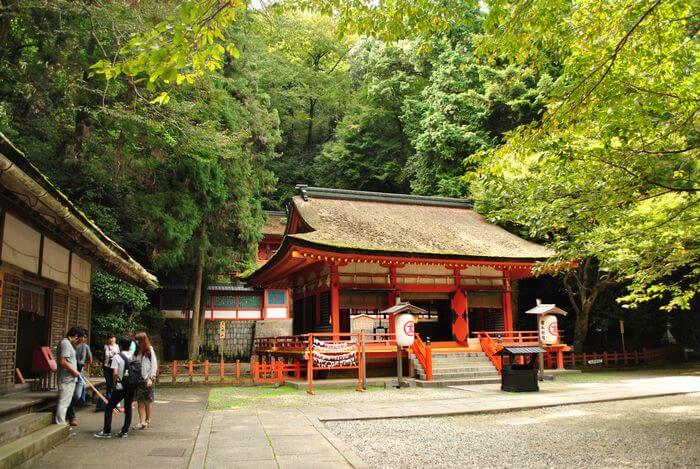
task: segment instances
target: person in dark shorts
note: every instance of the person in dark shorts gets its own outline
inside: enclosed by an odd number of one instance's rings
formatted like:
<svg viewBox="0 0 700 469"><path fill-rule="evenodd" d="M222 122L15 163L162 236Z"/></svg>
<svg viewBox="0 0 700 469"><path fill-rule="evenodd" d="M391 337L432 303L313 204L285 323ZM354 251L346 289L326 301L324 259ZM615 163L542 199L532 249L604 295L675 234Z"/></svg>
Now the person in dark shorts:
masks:
<svg viewBox="0 0 700 469"><path fill-rule="evenodd" d="M141 363L141 375L137 385L135 400L137 401L139 418L140 422L136 429L142 430L148 427L150 424L154 399L154 388L158 370L158 365L155 352L146 333L144 332L138 332L135 337L137 345L135 359Z"/></svg>

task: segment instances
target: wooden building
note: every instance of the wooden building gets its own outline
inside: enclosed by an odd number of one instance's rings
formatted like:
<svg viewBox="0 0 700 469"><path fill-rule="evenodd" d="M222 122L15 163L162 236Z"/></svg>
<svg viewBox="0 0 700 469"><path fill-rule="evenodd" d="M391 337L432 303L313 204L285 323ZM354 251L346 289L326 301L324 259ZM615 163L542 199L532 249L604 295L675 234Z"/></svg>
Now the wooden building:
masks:
<svg viewBox="0 0 700 469"><path fill-rule="evenodd" d="M16 367L26 376L31 376L31 358L33 350L40 345L56 346L69 328L75 325L90 329L92 270L97 267L146 288L157 288L157 279L129 256L124 249L108 237L80 211L17 149L0 133L0 302L0 385L14 383Z"/></svg>
<svg viewBox="0 0 700 469"><path fill-rule="evenodd" d="M416 329L423 338L468 345L475 331L514 331L516 308L512 301L516 280L532 275L533 266L553 254L548 248L523 239L491 223L472 209L469 202L459 199L341 190L298 186L300 192L291 202L285 236L277 252L246 280L249 285L261 288L291 289L293 301L293 329L295 334L314 332L356 332L358 325L367 330L369 320L375 332L391 331L393 320L382 316L378 313L400 299L424 308L427 313L419 319Z"/></svg>

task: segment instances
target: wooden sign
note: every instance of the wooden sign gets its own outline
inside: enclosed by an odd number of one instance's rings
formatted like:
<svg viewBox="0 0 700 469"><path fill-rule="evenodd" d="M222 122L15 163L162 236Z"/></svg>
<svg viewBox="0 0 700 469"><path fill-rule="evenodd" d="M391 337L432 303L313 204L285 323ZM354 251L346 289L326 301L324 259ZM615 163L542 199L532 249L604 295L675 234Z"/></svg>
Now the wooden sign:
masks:
<svg viewBox="0 0 700 469"><path fill-rule="evenodd" d="M223 340L224 338L225 340L226 332L226 328L225 321L220 321L219 328L219 338Z"/></svg>

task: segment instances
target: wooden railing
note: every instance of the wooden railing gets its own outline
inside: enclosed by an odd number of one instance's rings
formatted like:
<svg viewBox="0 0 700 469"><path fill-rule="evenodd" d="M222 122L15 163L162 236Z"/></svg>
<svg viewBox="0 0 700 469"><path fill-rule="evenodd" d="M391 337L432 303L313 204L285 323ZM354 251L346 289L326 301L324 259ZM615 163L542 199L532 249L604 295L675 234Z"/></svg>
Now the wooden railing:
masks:
<svg viewBox="0 0 700 469"><path fill-rule="evenodd" d="M254 353L281 352L304 352L307 348L310 334L302 334L304 335L286 336L254 339Z"/></svg>
<svg viewBox="0 0 700 469"><path fill-rule="evenodd" d="M297 361L292 363L285 363L281 361L276 361L271 363L260 362L262 363L255 362L251 363L251 374L253 382L257 384L276 383L283 383L285 379L285 375L293 375L297 378L301 378L301 362Z"/></svg>
<svg viewBox="0 0 700 469"><path fill-rule="evenodd" d="M202 361L204 362L184 361L176 361L169 363L162 363L159 367L159 380L165 383L169 376L169 381L173 384L184 383L195 384L240 384L246 379L250 379L244 371L240 360L227 363L223 361L216 362Z"/></svg>
<svg viewBox="0 0 700 469"><path fill-rule="evenodd" d="M578 366L613 365L623 365L644 363L648 363L655 360L663 359L675 356L680 357L683 352L683 347L678 345L674 345L650 349L646 348L641 350L621 352L616 351L608 352L593 352L583 353L563 352L563 361L566 366L574 367ZM545 354L545 368L557 368L555 353L549 352Z"/></svg>
<svg viewBox="0 0 700 469"><path fill-rule="evenodd" d="M427 381L433 380L432 357L432 346L423 342L418 333L416 333L413 345L411 347L412 351L416 356L418 360L425 372Z"/></svg>
<svg viewBox="0 0 700 469"><path fill-rule="evenodd" d="M500 374L502 369L502 360L500 356L495 354L506 345L539 345L538 331L482 331L473 333L478 337L482 350L486 355Z"/></svg>
<svg viewBox="0 0 700 469"><path fill-rule="evenodd" d="M483 337L492 340L493 342L505 345L512 345L516 344L521 345L535 345L539 344L538 333L537 331L483 331L474 333L480 339Z"/></svg>

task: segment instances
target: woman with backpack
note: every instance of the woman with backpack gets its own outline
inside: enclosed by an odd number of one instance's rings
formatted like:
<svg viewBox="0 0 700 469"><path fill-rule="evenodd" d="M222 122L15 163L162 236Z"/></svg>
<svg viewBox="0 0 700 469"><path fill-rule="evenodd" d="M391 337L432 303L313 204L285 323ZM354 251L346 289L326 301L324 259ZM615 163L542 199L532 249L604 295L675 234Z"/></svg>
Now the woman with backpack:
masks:
<svg viewBox="0 0 700 469"><path fill-rule="evenodd" d="M148 337L145 332L140 332L136 334L136 351L135 360L140 362L141 368L140 378L137 385L135 397L138 407L138 413L140 422L137 429L142 430L146 428L150 424L154 399L154 388L158 367L156 355Z"/></svg>
<svg viewBox="0 0 700 469"><path fill-rule="evenodd" d="M112 438L111 425L113 412L119 402L124 401L124 423L121 430L116 436L122 438L128 437L128 433L132 417L132 405L134 393L141 374L141 363L135 360L129 349L133 337L129 335L125 335L119 338L119 346L122 351L113 357L111 363L112 375L115 383L113 392L105 409L103 430L93 436L100 438Z"/></svg>

